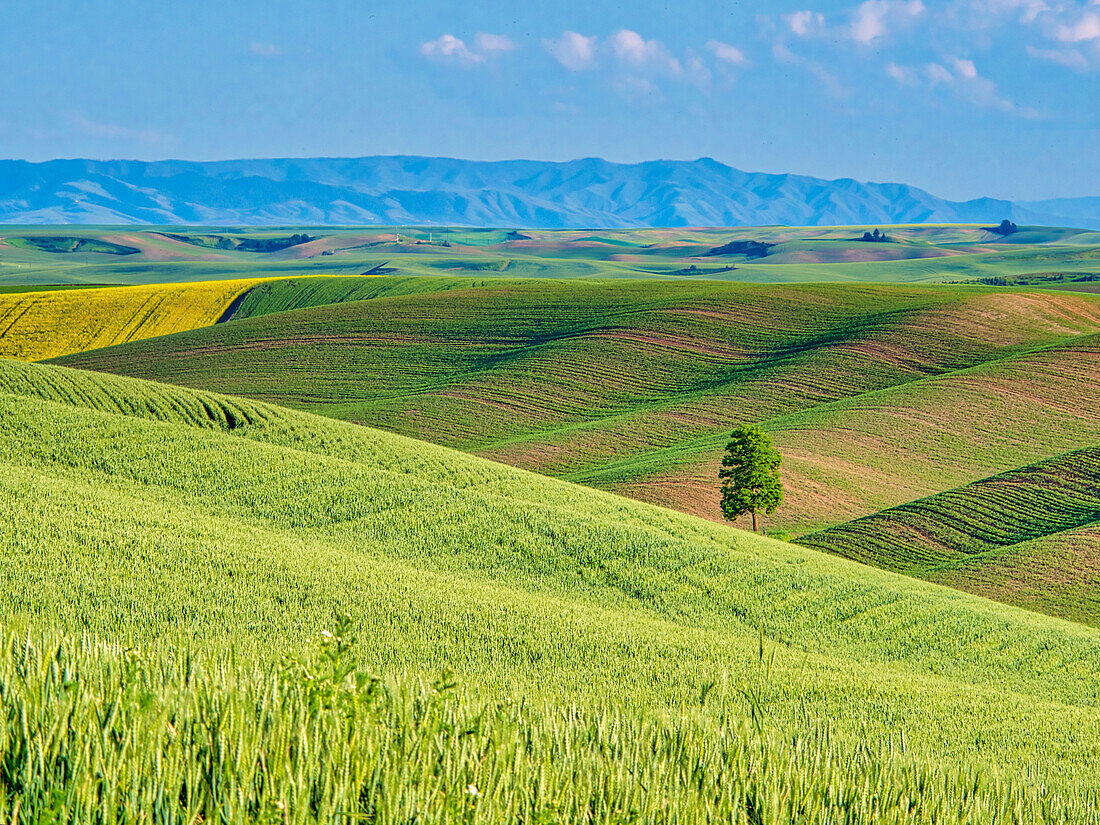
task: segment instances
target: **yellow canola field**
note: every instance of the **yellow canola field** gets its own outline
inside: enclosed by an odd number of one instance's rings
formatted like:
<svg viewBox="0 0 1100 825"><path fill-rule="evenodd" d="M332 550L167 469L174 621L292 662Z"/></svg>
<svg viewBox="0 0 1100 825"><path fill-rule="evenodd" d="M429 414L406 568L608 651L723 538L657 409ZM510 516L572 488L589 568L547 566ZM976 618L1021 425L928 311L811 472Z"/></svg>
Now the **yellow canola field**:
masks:
<svg viewBox="0 0 1100 825"><path fill-rule="evenodd" d="M165 335L214 324L237 296L265 279L234 280L0 294L0 357L31 361L41 360L141 339Z"/></svg>

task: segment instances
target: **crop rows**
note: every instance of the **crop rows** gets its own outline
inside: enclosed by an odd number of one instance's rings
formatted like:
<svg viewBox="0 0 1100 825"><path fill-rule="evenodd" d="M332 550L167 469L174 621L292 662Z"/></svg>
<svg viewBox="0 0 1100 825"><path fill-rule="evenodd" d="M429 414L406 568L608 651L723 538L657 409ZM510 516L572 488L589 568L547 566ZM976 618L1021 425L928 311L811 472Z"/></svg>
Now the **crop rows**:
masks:
<svg viewBox="0 0 1100 825"><path fill-rule="evenodd" d="M1087 448L944 492L805 537L799 541L810 546L828 546L830 550L867 563L879 562L904 572L930 568L1019 543L1100 522L1100 448Z"/></svg>
<svg viewBox="0 0 1100 825"><path fill-rule="evenodd" d="M1040 612L1094 625L1100 624L1100 551L1100 523L1041 537L974 558L968 558L927 574L928 579Z"/></svg>
<svg viewBox="0 0 1100 825"><path fill-rule="evenodd" d="M278 418L278 410L267 405L191 390L183 390L171 385L148 382L137 384L108 376L98 376L91 381L86 373L69 370L45 370L30 364L5 360L0 366L0 393L74 405L86 410L229 431Z"/></svg>
<svg viewBox="0 0 1100 825"><path fill-rule="evenodd" d="M474 287L478 283L452 277L403 277L397 276L381 277L333 277L316 276L303 278L287 278L271 279L255 285L245 293L231 316L236 320L301 309L398 295L417 294Z"/></svg>
<svg viewBox="0 0 1100 825"><path fill-rule="evenodd" d="M985 563L999 569L1001 583L1006 585L1005 566L1011 566L1021 575L1068 532L1083 536L1080 530L1100 525L1100 448L1087 448L966 485L803 537L800 543L912 575L921 575L948 582L961 578L973 585ZM1047 610L1054 613L1066 587L1083 592L1098 583L1094 565L1081 564L1087 556L1066 565L1067 558L1043 577L1046 592L1040 601ZM1100 623L1100 601L1092 597L1075 606L1074 617Z"/></svg>

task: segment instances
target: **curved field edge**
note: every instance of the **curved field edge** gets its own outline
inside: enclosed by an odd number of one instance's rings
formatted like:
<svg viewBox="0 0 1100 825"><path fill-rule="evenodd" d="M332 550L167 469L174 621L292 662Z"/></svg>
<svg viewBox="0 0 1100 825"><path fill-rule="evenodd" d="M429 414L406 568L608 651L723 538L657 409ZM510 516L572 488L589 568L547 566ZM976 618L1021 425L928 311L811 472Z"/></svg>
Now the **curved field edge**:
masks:
<svg viewBox="0 0 1100 825"><path fill-rule="evenodd" d="M215 324L235 300L256 285L255 279L192 283L51 290L0 294L0 357L35 361L184 331Z"/></svg>
<svg viewBox="0 0 1100 825"><path fill-rule="evenodd" d="M124 378L1 361L0 430L6 448L0 477L5 611L38 626L88 630L135 641L186 637L263 658L317 633L337 610L350 614L362 634L364 659L379 669L453 670L489 689L521 689L560 699L584 695L649 708L677 706L724 677L741 686L756 673L760 632L774 658L763 700L781 721L805 713L875 742L904 734L915 754L939 760L976 759L1061 783L1090 782L1100 736L1100 638L1095 631L666 511L389 434L262 404ZM233 407L235 426L203 410Z"/></svg>
<svg viewBox="0 0 1100 825"><path fill-rule="evenodd" d="M800 538L799 543L881 567L945 583L953 583L1045 612L1072 617L1094 624L1100 623L1099 575L1100 546L1100 448L1092 447L1072 452L949 490Z"/></svg>
<svg viewBox="0 0 1100 825"><path fill-rule="evenodd" d="M23 289L0 292L0 357L36 361L174 334L241 318L304 307L471 287L477 282L451 277L305 277L189 282L136 286L104 286L80 288Z"/></svg>
<svg viewBox="0 0 1100 825"><path fill-rule="evenodd" d="M964 559L928 573L924 578L1028 609L1093 625L1100 624L1098 557L1100 553L1100 525L1089 526L1050 535L988 553L973 559Z"/></svg>
<svg viewBox="0 0 1100 825"><path fill-rule="evenodd" d="M811 720L778 725L763 705L768 666L761 660L748 709L728 684L708 685L694 702L668 712L586 702L565 704L530 696L490 695L456 683L445 673L431 679L401 674L385 678L355 662L356 640L339 622L308 649L288 652L280 664L232 666L206 652L183 657L49 634L0 633L0 718L23 718L28 723L12 731L1 726L0 818L4 821L159 822L240 821L325 822L363 819L382 824L417 821L522 822L742 823L796 821L809 825L890 823L971 822L1093 823L1099 819L1097 794L1073 789L1062 791L988 772L981 765L942 765L908 754L904 740L853 745Z"/></svg>
<svg viewBox="0 0 1100 825"><path fill-rule="evenodd" d="M1065 283L1094 276L1097 233L1047 227L1023 227L1010 238L999 238L976 225L885 227L893 243L871 244L856 241L868 227L758 227L591 231L538 230L528 233L446 227L303 228L313 240L261 255L188 242L180 227L116 227L67 227L70 240L124 246L141 251L125 256L91 253L57 254L0 241L0 256L8 279L39 283L82 282L143 283L185 280L359 274L380 267L407 275L467 274L479 277L730 279L761 282L938 282ZM765 258L742 254L710 255L732 241L736 246L770 246ZM2 236L56 235L57 227L23 227L2 232ZM270 233L236 229L220 236L271 240ZM212 240L211 229L192 229Z"/></svg>
<svg viewBox="0 0 1100 825"><path fill-rule="evenodd" d="M255 285L239 296L238 300L224 320L240 320L296 310L387 297L445 292L456 289L469 289L487 285L484 280L450 276L404 276L383 274L374 276L326 276L288 277L268 280Z"/></svg>

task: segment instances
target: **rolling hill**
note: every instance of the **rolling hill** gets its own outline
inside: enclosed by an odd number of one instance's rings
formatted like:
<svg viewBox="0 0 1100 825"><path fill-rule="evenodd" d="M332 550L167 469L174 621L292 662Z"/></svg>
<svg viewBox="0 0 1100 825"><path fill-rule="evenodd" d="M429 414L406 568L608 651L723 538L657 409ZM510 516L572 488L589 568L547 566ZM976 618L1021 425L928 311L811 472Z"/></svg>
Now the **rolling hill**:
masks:
<svg viewBox="0 0 1100 825"><path fill-rule="evenodd" d="M792 493L773 523L780 528L800 532L847 520L1094 443L1100 436L1100 401L1093 389L1100 375L1100 337L1087 335L1053 345L875 391L865 392L799 412L762 420L785 456L785 482ZM718 496L713 484L726 434L711 437L651 452L633 459L571 474L567 478L705 515L715 513Z"/></svg>
<svg viewBox="0 0 1100 825"><path fill-rule="evenodd" d="M800 538L799 543L911 575L958 586L1049 613L1100 625L1097 567L1100 554L1100 448L1075 451L855 520Z"/></svg>
<svg viewBox="0 0 1100 825"><path fill-rule="evenodd" d="M1100 635L1096 631L669 511L380 431L243 399L60 367L0 361L0 535L3 618L63 632L103 634L126 648L83 647L84 665L101 675L58 703L40 699L62 690L74 647L50 639L42 662L30 639L14 645L14 664L0 666L0 701L45 721L33 731L51 742L101 741L66 738L73 720L123 725L88 752L118 760L109 775L134 777L116 790L164 806L191 799L180 785L165 797L161 783L198 764L188 787L209 787L211 771L249 798L260 792L248 765L219 757L230 740L243 755L262 734L271 764L299 764L288 719L311 725L336 749L310 758L325 765L345 748L369 748L377 730L435 744L405 764L459 785L434 791L436 800L461 799L468 782L491 799L501 792L492 776L554 762L533 743L517 751L503 731L491 756L465 758L475 741L414 720L451 719L412 687L383 707L408 709L353 738L334 710L304 710L308 695L344 702L343 693L288 693L282 718L270 708L285 691L275 671L261 669L346 613L359 636L358 661L368 668L416 674L452 669L483 697L528 696L518 707L559 721L546 747L572 769L599 737L600 703L613 702L627 731L639 714L670 726L680 754L740 715L796 742L785 764L803 765L796 753L834 755L850 740L868 762L818 762L805 773L857 804L848 764L869 766L864 775L905 822L962 810L974 821L991 821L1029 800L1053 816L1068 799L1083 813L1097 790ZM23 786L102 806L91 772L86 786L68 785L56 750L9 750L7 770L28 771ZM357 782L341 773L323 788L310 771L297 782L273 771L264 786L316 788L313 805L328 805L334 783ZM802 797L804 785L761 764L749 771L757 786ZM661 819L640 775L622 775L647 822ZM916 766L882 769L877 743L905 741L898 755ZM695 805L703 774L689 772L695 783L666 805ZM172 757L138 783L140 761L157 753ZM823 751L807 727L827 718L830 744ZM627 751L602 749L604 767L630 764ZM716 706L705 698L724 679L736 687ZM462 716L474 737L495 713L482 704L482 723ZM543 770L542 786L566 789L565 776ZM305 818L309 798L293 795L289 804ZM454 765L483 765L480 773L455 773ZM992 772L993 786L961 764ZM127 746L138 732L155 746ZM866 810L849 821L872 822L879 817ZM13 731L4 742L39 741Z"/></svg>
<svg viewBox="0 0 1100 825"><path fill-rule="evenodd" d="M1100 440L1088 390L1100 367L1090 335L1100 332L1100 304L1095 296L1056 292L1006 292L990 289L891 287L772 286L726 283L489 281L429 294L279 311L328 297L357 296L351 281L314 280L306 291L295 281L277 281L247 296L232 324L68 357L64 363L264 399L442 443L508 463L717 518L715 475L725 435L740 420L765 423L788 456L789 505L776 526L797 531L843 521ZM1003 420L1029 422L1026 431L1003 427ZM935 428L922 428L936 414L942 419ZM936 410L954 410L955 423Z"/></svg>
<svg viewBox="0 0 1100 825"><path fill-rule="evenodd" d="M549 228L594 227L887 224L908 223L996 223L1005 217L1021 222L1100 228L1094 197L1027 204L985 198L953 203L907 185L863 183L848 179L829 181L805 176L743 172L710 159L619 164L593 158L560 163L521 160L494 162L398 156L392 157L233 160L216 162L55 160L42 163L0 161L0 223L72 224L437 225Z"/></svg>
<svg viewBox="0 0 1100 825"><path fill-rule="evenodd" d="M712 282L487 281L317 278L272 280L246 293L231 324L65 357L62 363L272 401L456 447L487 458L719 521L717 469L730 428L749 420L771 432L784 457L785 506L767 522L771 531L808 534L1100 442L1100 299L1090 294L948 287L790 285L784 287ZM837 552L861 552L859 560L1080 621L1097 619L1077 584L1095 551L1095 534L1084 528L1053 538L1061 555L1032 550L1039 568L999 553L999 566L948 573L940 565L901 564L884 545L853 540ZM401 294L419 283L424 293Z"/></svg>

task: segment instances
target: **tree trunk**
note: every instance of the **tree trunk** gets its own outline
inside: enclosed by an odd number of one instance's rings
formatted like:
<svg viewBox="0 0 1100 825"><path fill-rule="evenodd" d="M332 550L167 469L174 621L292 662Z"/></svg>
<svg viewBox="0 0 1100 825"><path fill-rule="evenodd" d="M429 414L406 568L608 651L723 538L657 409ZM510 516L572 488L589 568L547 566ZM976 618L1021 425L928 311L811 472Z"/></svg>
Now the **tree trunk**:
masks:
<svg viewBox="0 0 1100 825"><path fill-rule="evenodd" d="M757 515L755 511L753 511L752 514L753 532L756 533L757 531Z"/></svg>

